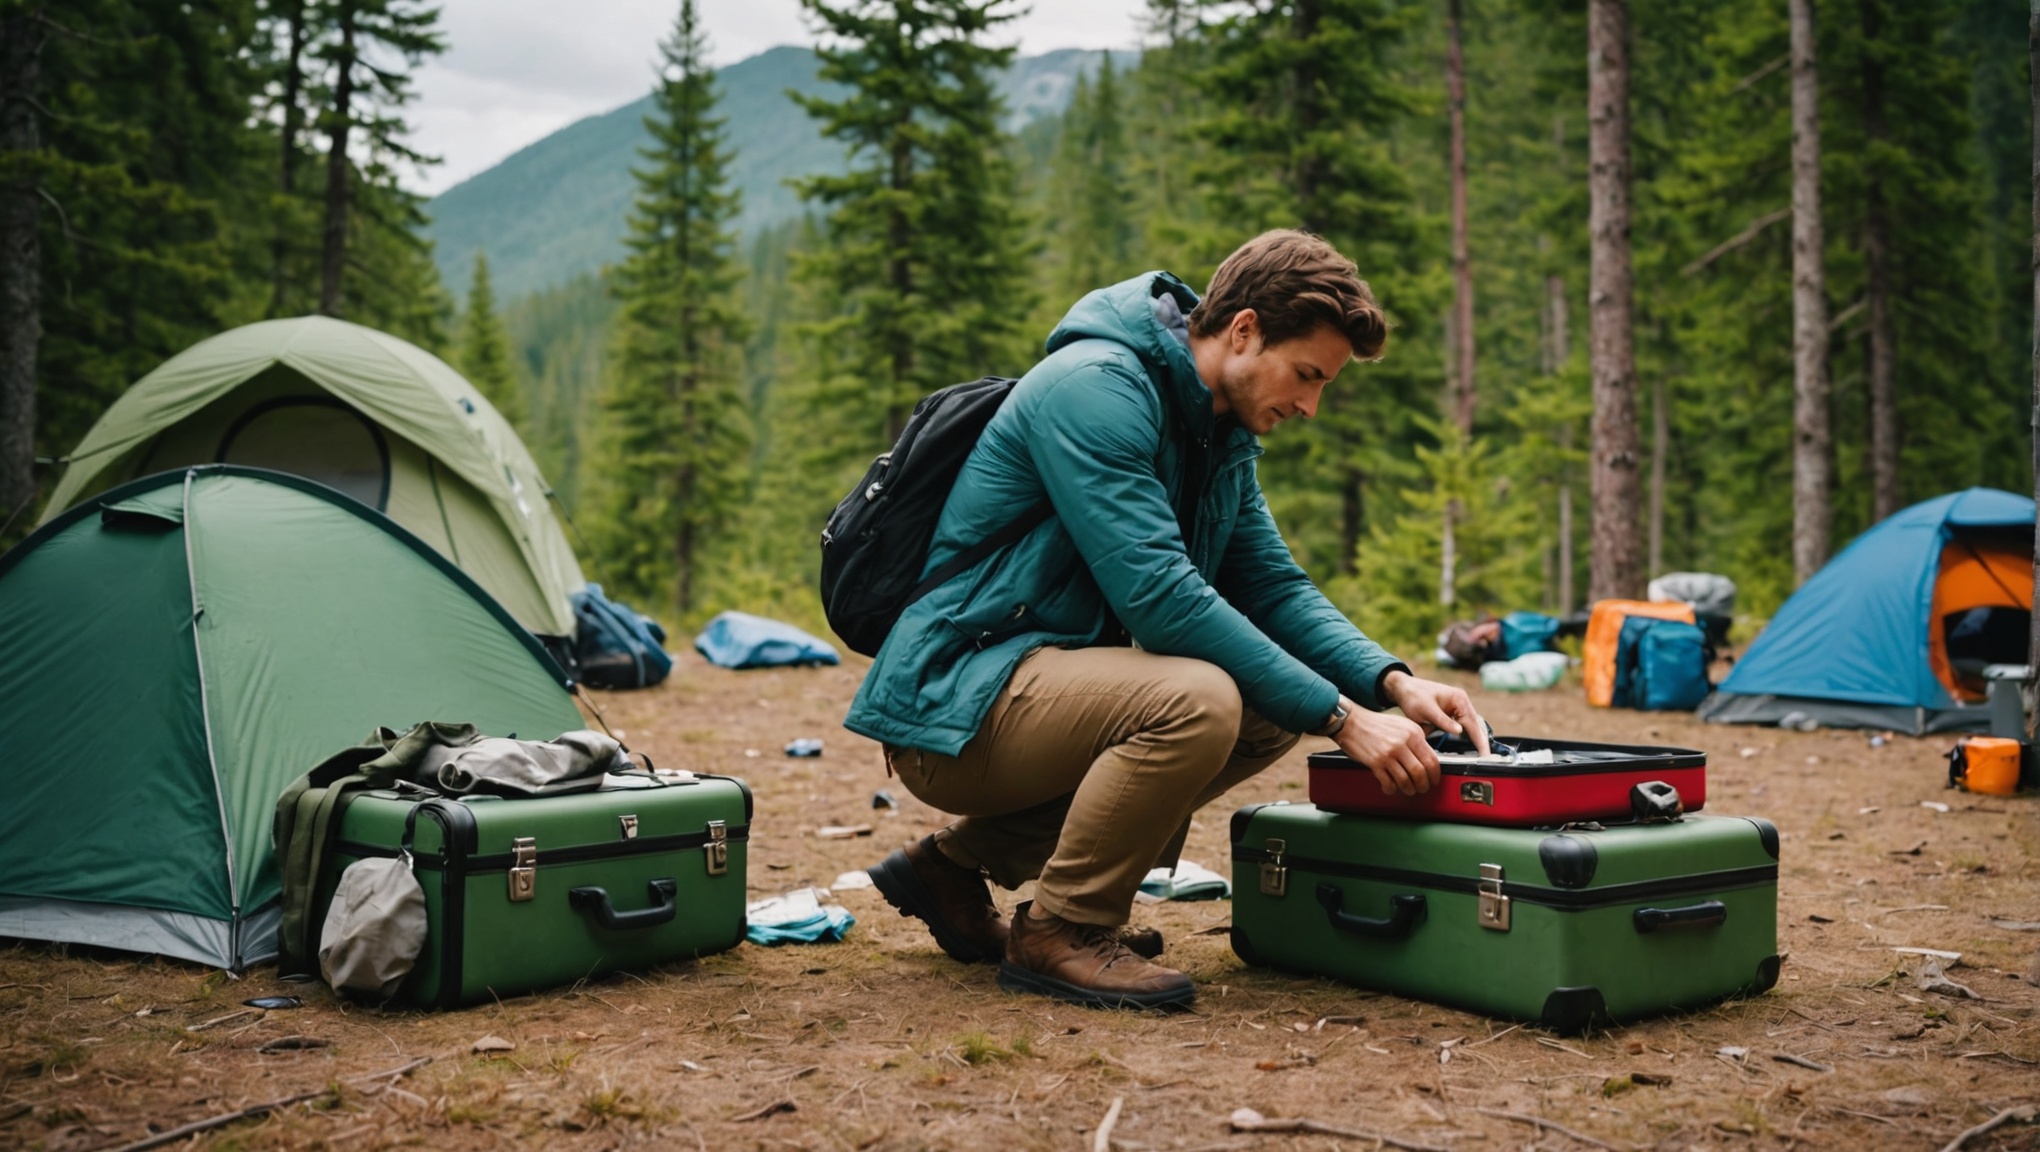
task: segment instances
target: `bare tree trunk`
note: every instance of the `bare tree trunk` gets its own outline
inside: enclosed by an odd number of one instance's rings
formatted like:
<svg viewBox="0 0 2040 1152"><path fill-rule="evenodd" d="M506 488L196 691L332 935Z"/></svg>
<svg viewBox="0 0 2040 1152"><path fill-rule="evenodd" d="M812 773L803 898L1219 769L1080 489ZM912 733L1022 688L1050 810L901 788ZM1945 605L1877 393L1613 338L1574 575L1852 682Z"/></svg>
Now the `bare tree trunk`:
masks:
<svg viewBox="0 0 2040 1152"><path fill-rule="evenodd" d="M303 127L303 111L300 105L303 79L302 58L307 37L307 14L305 0L296 0L289 17L289 41L281 99L282 111L279 187L284 206L275 225L276 232L272 242L272 296L268 313L272 317L283 315L288 305L288 265L294 221L287 203L295 197L299 142Z"/></svg>
<svg viewBox="0 0 2040 1152"><path fill-rule="evenodd" d="M1459 501L1455 498L1448 500L1443 510L1441 529L1441 562L1439 582L1439 603L1449 606L1456 602L1456 563L1457 559L1456 526L1460 510ZM1448 310L1441 318L1441 328L1444 338L1443 360L1444 366L1444 387L1441 397L1441 408L1449 412L1458 393L1457 322L1456 313Z"/></svg>
<svg viewBox="0 0 2040 1152"><path fill-rule="evenodd" d="M1825 564L1831 529L1832 446L1827 351L1828 330L1825 289L1820 189L1820 150L1813 0L1789 0L1793 140L1792 169L1794 340L1794 506L1793 547L1795 586L1802 585Z"/></svg>
<svg viewBox="0 0 2040 1152"><path fill-rule="evenodd" d="M13 159L15 179L0 185L0 530L36 496L34 437L36 422L36 373L41 332L40 311L39 179L32 160L40 147L36 103L40 86L39 55L46 35L41 4L30 8L16 8L0 20L0 154Z"/></svg>
<svg viewBox="0 0 2040 1152"><path fill-rule="evenodd" d="M2034 391L2031 417L2032 457L2036 503L2036 538L2040 538L2040 0L2031 0L2029 11L2029 64L2033 142L2032 193L2034 308ZM2028 739L2036 738L2036 720L2040 720L2040 612L2031 613L2032 622L2029 640L2028 676L2024 686L2026 730ZM2040 547L2036 547L2035 558L2036 587L2040 587Z"/></svg>
<svg viewBox="0 0 2040 1152"><path fill-rule="evenodd" d="M1640 443L1635 391L1630 240L1631 176L1629 115L1628 16L1627 0L1588 0L1590 257L1589 314L1593 409L1591 454L1592 538L1589 598L1638 597L1643 585L1638 534L1638 474Z"/></svg>
<svg viewBox="0 0 2040 1152"><path fill-rule="evenodd" d="M900 319L894 318L890 352L893 377L887 408L886 444L896 443L915 402L904 397L902 386L911 381L915 360L912 336ZM888 237L892 250L888 268L889 283L899 301L909 299L914 289L915 269L912 258L913 226L904 209L895 201L888 209ZM891 148L891 189L903 197L910 188L913 175L913 143L905 125L895 127Z"/></svg>
<svg viewBox="0 0 2040 1152"><path fill-rule="evenodd" d="M1653 579L1663 573L1663 542L1666 465L1669 443L1667 392L1662 374L1653 380L1653 440L1648 512L1648 573Z"/></svg>
<svg viewBox="0 0 2040 1152"><path fill-rule="evenodd" d="M348 145L352 117L353 73L356 62L355 13L352 0L343 0L339 7L340 47L337 60L329 141L320 305L320 314L337 317L344 313L344 277L350 208Z"/></svg>
<svg viewBox="0 0 2040 1152"><path fill-rule="evenodd" d="M1447 90L1449 107L1452 256L1455 291L1456 356L1458 363L1455 418L1462 432L1471 440L1476 404L1474 302L1469 250L1466 142L1464 111L1466 99L1462 41L1462 0L1448 0Z"/></svg>
<svg viewBox="0 0 2040 1152"><path fill-rule="evenodd" d="M1325 185L1325 159L1311 148L1298 148L1291 176L1292 191L1297 204L1299 225L1304 230L1320 234L1326 231L1327 220L1320 194ZM1294 53L1290 81L1296 137L1305 139L1318 128L1323 118L1323 109L1317 92L1320 62L1316 51L1305 50ZM1317 32L1323 16L1323 0L1295 0L1292 10L1291 35L1297 44L1307 43Z"/></svg>
<svg viewBox="0 0 2040 1152"><path fill-rule="evenodd" d="M1889 256L1890 222L1884 196L1882 164L1873 158L1864 168L1866 199L1863 246L1866 263L1868 328L1868 366L1870 413L1870 456L1874 520L1880 521L1899 510L1901 502L1895 368L1895 329L1891 311ZM1869 50L1863 54L1864 132L1872 148L1887 141L1883 65L1878 53L1881 30L1881 0L1861 0L1862 35Z"/></svg>

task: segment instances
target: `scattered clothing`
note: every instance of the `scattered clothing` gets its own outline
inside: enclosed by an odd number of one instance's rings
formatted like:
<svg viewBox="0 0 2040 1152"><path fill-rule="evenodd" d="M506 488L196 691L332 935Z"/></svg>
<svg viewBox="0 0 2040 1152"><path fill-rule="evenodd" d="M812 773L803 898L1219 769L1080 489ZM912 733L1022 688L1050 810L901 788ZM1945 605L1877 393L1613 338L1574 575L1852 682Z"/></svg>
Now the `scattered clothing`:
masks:
<svg viewBox="0 0 2040 1152"><path fill-rule="evenodd" d="M1180 860L1173 870L1166 867L1153 868L1141 883L1135 899L1142 903L1230 899L1231 885L1226 878L1194 862Z"/></svg>
<svg viewBox="0 0 2040 1152"><path fill-rule="evenodd" d="M730 669L839 664L840 656L832 645L786 623L735 611L726 611L713 618L695 639L695 649L713 664Z"/></svg>
<svg viewBox="0 0 2040 1152"><path fill-rule="evenodd" d="M1480 668L1482 687L1491 690L1517 692L1549 689L1561 681L1569 664L1569 658L1561 652L1533 652L1508 660L1487 663Z"/></svg>
<svg viewBox="0 0 2040 1152"><path fill-rule="evenodd" d="M805 888L750 903L746 909L747 939L754 944L773 946L790 943L824 943L841 941L856 922L850 911L838 905L825 905L820 902L827 890Z"/></svg>

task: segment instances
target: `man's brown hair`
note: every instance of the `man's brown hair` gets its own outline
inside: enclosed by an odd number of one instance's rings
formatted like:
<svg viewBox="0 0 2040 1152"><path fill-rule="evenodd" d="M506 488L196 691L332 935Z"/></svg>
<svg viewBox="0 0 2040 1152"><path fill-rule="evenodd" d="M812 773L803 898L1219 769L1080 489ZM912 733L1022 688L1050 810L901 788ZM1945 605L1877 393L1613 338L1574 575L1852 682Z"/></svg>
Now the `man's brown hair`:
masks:
<svg viewBox="0 0 2040 1152"><path fill-rule="evenodd" d="M1380 358L1387 338L1387 322L1367 283L1359 277L1356 265L1319 236L1295 230L1268 231L1243 244L1218 267L1204 296L1187 321L1193 336L1210 337L1223 333L1240 310L1254 309L1265 344L1271 346L1308 335L1322 325L1331 325L1347 338L1356 359L1369 360Z"/></svg>

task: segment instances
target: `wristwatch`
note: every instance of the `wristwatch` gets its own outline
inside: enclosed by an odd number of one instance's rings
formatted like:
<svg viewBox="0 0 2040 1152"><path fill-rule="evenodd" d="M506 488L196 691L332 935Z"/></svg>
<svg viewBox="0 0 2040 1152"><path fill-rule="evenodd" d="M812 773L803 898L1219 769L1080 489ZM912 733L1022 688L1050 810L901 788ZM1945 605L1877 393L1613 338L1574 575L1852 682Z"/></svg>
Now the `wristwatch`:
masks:
<svg viewBox="0 0 2040 1152"><path fill-rule="evenodd" d="M1307 734L1320 737L1334 737L1342 729L1350 714L1348 709L1342 703L1338 703L1323 724L1310 730Z"/></svg>

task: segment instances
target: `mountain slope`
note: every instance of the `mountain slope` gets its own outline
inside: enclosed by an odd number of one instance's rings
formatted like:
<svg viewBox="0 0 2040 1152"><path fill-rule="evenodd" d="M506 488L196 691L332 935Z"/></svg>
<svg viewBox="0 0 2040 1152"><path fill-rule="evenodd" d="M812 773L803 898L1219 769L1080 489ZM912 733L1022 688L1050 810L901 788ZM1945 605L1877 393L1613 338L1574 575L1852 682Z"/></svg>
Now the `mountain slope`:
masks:
<svg viewBox="0 0 2040 1152"><path fill-rule="evenodd" d="M581 120L525 148L430 201L427 234L434 242L442 276L457 294L465 291L476 251L487 251L498 294L510 299L556 285L622 258L622 238L635 189L631 171L648 139L641 122L653 109L650 95L611 112ZM817 60L809 49L780 46L720 70L726 130L735 154L731 175L743 194L743 210L735 224L743 233L798 215L800 204L787 179L844 169L842 146L820 137L816 123L785 96L788 88L816 95L833 91L816 79ZM1070 49L1017 60L999 85L1008 107L1009 129L1064 109L1079 73L1095 69L1100 52Z"/></svg>

